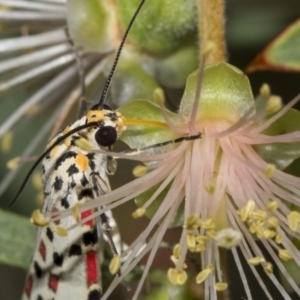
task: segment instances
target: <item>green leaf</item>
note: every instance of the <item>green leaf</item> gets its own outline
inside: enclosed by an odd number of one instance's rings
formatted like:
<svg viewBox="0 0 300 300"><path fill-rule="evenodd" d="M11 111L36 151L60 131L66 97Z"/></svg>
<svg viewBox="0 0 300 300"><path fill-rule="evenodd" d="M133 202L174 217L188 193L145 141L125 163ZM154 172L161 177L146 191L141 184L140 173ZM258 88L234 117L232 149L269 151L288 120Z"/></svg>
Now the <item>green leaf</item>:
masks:
<svg viewBox="0 0 300 300"><path fill-rule="evenodd" d="M258 145L254 146L257 152L269 163L275 164L278 169L283 170L288 166L296 159L300 157L300 142L291 142L289 143L274 143ZM300 112L294 109L290 109L290 110L277 120L270 125L263 133L270 136L274 136L289 133L300 130L300 121L299 123L300 116Z"/></svg>
<svg viewBox="0 0 300 300"><path fill-rule="evenodd" d="M28 218L18 215L2 210L0 210L0 226L1 230L0 239L0 262L10 265L25 268L29 268L30 260L33 254L35 244L36 232L36 227L31 224Z"/></svg>
<svg viewBox="0 0 300 300"><path fill-rule="evenodd" d="M126 129L121 135L120 139L130 146L132 148L139 148L152 145L169 140L172 140L179 137L179 135L168 128L165 120L161 110L159 106L151 102L143 100L134 100L117 109L126 119L130 119L141 120L135 124L126 124ZM180 117L177 115L168 111L167 110L167 114L175 123L179 121ZM148 121L161 122L159 123L147 123L144 121Z"/></svg>
<svg viewBox="0 0 300 300"><path fill-rule="evenodd" d="M248 72L259 70L268 70L291 71L295 71L299 72L300 70L300 18L288 27L281 33L259 54L249 65L246 70Z"/></svg>

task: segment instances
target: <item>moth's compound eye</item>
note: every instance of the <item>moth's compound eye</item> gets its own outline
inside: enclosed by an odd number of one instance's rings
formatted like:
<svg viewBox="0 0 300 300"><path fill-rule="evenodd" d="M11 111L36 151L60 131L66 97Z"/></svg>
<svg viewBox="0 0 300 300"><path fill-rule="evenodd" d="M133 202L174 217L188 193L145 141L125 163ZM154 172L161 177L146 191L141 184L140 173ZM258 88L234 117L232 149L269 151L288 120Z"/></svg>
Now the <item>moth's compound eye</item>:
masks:
<svg viewBox="0 0 300 300"><path fill-rule="evenodd" d="M110 146L114 144L116 142L117 138L117 132L115 128L111 126L107 126L99 129L95 134L95 138L97 142L100 146Z"/></svg>

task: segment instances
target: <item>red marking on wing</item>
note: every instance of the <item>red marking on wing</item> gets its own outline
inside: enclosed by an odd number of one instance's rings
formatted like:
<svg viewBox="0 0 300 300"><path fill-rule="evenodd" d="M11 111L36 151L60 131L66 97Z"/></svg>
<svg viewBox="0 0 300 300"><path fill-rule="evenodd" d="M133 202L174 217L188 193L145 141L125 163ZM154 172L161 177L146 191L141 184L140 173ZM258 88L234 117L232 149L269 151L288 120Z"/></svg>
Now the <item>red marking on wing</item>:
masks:
<svg viewBox="0 0 300 300"><path fill-rule="evenodd" d="M88 210L81 213L81 219L83 219L89 216L93 213L94 213L93 210ZM94 219L92 219L88 221L83 224L87 225L91 227L94 226L95 222L94 223Z"/></svg>
<svg viewBox="0 0 300 300"><path fill-rule="evenodd" d="M55 292L57 291L59 281L59 277L57 275L51 274L50 273L49 280L48 284L50 289Z"/></svg>
<svg viewBox="0 0 300 300"><path fill-rule="evenodd" d="M28 276L25 284L25 289L24 289L27 296L30 297L32 289L33 281L33 280L32 276Z"/></svg>
<svg viewBox="0 0 300 300"><path fill-rule="evenodd" d="M99 262L98 261L97 254L95 251L91 250L86 253L86 258L87 274L87 278L88 286L89 286L94 283L98 283L99 281L99 271L98 266Z"/></svg>
<svg viewBox="0 0 300 300"><path fill-rule="evenodd" d="M39 252L41 255L44 261L45 261L46 254L46 250L47 250L45 245L43 241L41 241L39 247Z"/></svg>

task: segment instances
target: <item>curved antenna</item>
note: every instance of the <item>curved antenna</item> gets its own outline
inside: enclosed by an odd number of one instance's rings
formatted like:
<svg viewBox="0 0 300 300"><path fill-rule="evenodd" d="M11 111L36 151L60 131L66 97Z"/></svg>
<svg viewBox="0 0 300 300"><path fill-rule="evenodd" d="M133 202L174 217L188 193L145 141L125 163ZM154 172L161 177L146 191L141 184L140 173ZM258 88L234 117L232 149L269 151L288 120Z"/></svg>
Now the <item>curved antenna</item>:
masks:
<svg viewBox="0 0 300 300"><path fill-rule="evenodd" d="M120 57L121 52L130 30L137 16L143 5L146 0L142 0L140 4L134 14L127 28L123 37L120 45L117 51L115 59L112 67L108 77L105 83L101 97L98 104L99 104L99 107L103 106L104 102L105 102L108 90L113 76Z"/></svg>
<svg viewBox="0 0 300 300"><path fill-rule="evenodd" d="M53 144L47 149L45 151L35 162L27 174L22 184L13 200L9 203L8 207L11 207L17 200L21 194L29 179L33 172L39 164L46 156L46 155L50 153L52 149L53 149L62 142L68 137L77 132L83 129L94 126L98 126L100 122L91 122L77 127L67 133L63 135L58 138L57 139L54 144Z"/></svg>

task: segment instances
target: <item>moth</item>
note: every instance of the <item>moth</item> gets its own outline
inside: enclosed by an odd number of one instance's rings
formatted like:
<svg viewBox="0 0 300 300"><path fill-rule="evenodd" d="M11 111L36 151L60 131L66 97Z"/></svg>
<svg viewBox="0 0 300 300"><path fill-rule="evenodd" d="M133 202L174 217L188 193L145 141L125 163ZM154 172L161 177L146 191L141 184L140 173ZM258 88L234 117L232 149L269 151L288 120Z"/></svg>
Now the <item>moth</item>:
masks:
<svg viewBox="0 0 300 300"><path fill-rule="evenodd" d="M114 160L110 157L96 151L100 149L109 151L124 129L123 119L120 113L112 111L104 102L112 78L123 46L131 26L146 0L142 0L125 33L106 83L99 103L91 108L83 117L64 129L51 140L46 150L33 166L12 203L18 198L29 177L37 165L42 161L44 193L44 202L41 213L45 215L76 207L110 191L110 187L107 175L115 172ZM102 290L100 265L101 253L100 241L101 231L107 236L108 241L111 245L114 256L117 253L107 219L105 215L86 221L81 225L67 232L64 228L68 228L76 223L92 214L95 210L86 210L73 216L64 218L54 223L40 222L35 218L34 222L43 225L38 232L35 250L26 281L22 300L76 299L101 300Z"/></svg>

